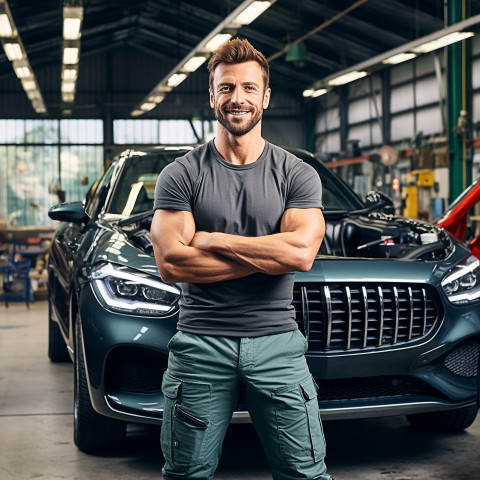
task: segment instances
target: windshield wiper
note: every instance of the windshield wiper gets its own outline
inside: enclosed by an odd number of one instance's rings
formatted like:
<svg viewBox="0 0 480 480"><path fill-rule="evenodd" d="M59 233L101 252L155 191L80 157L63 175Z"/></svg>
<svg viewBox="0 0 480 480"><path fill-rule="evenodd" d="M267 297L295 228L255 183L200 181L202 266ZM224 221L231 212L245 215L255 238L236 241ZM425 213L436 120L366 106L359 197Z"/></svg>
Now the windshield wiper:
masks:
<svg viewBox="0 0 480 480"><path fill-rule="evenodd" d="M145 212L129 217L125 219L120 220L117 225L122 226L131 225L129 224L137 223L145 219L150 217L154 215L153 209L149 211Z"/></svg>

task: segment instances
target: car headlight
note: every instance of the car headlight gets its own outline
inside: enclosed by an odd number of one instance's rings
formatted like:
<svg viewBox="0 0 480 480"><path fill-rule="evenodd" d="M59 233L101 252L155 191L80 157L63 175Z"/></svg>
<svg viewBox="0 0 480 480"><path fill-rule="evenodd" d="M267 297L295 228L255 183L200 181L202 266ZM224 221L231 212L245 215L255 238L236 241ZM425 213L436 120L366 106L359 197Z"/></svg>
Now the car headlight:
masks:
<svg viewBox="0 0 480 480"><path fill-rule="evenodd" d="M450 302L457 304L466 304L480 300L480 260L473 256L469 256L466 260L458 264L451 270L447 274L443 279L441 283L442 287Z"/></svg>
<svg viewBox="0 0 480 480"><path fill-rule="evenodd" d="M94 290L102 304L108 309L118 312L137 315L160 316L166 315L173 310L181 292L172 285L167 285L147 274L124 267L106 264L92 272L92 283Z"/></svg>

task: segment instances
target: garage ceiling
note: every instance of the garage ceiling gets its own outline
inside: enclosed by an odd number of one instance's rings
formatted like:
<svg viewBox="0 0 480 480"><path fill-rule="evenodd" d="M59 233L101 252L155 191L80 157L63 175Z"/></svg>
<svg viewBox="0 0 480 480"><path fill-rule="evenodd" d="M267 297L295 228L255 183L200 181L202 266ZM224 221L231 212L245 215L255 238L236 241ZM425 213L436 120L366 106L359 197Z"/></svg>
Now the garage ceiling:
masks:
<svg viewBox="0 0 480 480"><path fill-rule="evenodd" d="M135 51L162 64L166 73L181 60L220 22L240 4L242 0L85 0L81 44L80 71L75 108L81 108L82 88L92 88L92 79L97 73L89 69L89 59L111 53L115 55ZM305 64L301 67L285 61L285 54L271 61L272 87L287 94L297 95L320 79L444 27L444 2L437 0L369 0L324 29L310 36L304 41L308 54ZM51 68L59 75L45 75L38 78L41 90L47 92L46 105L51 117L61 114L60 93L60 77L62 46L62 2L58 0L9 0L10 9L34 71ZM286 45L309 32L354 4L354 0L278 0L266 12L251 24L242 28L237 34L249 39L253 45L269 57L284 49ZM129 77L128 91L122 90L124 106L121 115L127 117L132 109L161 79L155 72L147 78L141 73ZM11 65L2 50L0 57L0 83L9 78L10 89L16 84L22 93L20 82L16 79ZM204 79L206 67L192 75L202 77L202 82L188 79L179 89L206 92ZM480 0L471 0L469 16L480 14Z"/></svg>

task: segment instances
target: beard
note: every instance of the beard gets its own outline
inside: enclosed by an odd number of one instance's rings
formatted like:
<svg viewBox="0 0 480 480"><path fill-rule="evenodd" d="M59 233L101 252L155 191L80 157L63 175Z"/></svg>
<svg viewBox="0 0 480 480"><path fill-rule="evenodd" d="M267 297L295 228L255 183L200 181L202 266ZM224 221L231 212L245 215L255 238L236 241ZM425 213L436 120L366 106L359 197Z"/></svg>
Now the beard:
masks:
<svg viewBox="0 0 480 480"><path fill-rule="evenodd" d="M263 109L259 109L255 114L254 108L240 105L234 103L230 103L220 108L216 103L214 110L215 117L220 124L231 134L235 136L243 136L252 130L259 122L262 118L263 113ZM240 110L254 113L246 123L242 117L238 118L229 118L228 113L231 110Z"/></svg>

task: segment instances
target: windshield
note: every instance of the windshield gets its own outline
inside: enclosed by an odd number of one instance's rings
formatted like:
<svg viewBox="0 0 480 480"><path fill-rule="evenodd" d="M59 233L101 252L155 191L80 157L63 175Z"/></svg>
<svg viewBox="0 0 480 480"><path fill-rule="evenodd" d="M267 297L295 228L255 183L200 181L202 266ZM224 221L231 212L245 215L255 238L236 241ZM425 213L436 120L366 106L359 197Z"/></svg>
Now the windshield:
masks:
<svg viewBox="0 0 480 480"><path fill-rule="evenodd" d="M107 212L112 214L133 215L148 211L153 209L154 196L156 183L160 171L167 165L187 152L175 150L176 151L166 151L140 156L136 156L126 159L124 166L116 183L115 189L112 198L108 207Z"/></svg>
<svg viewBox="0 0 480 480"><path fill-rule="evenodd" d="M360 199L348 185L318 160L306 152L295 150L289 150L296 156L312 166L320 176L322 184L322 202L326 211L331 210L356 210L366 208Z"/></svg>

